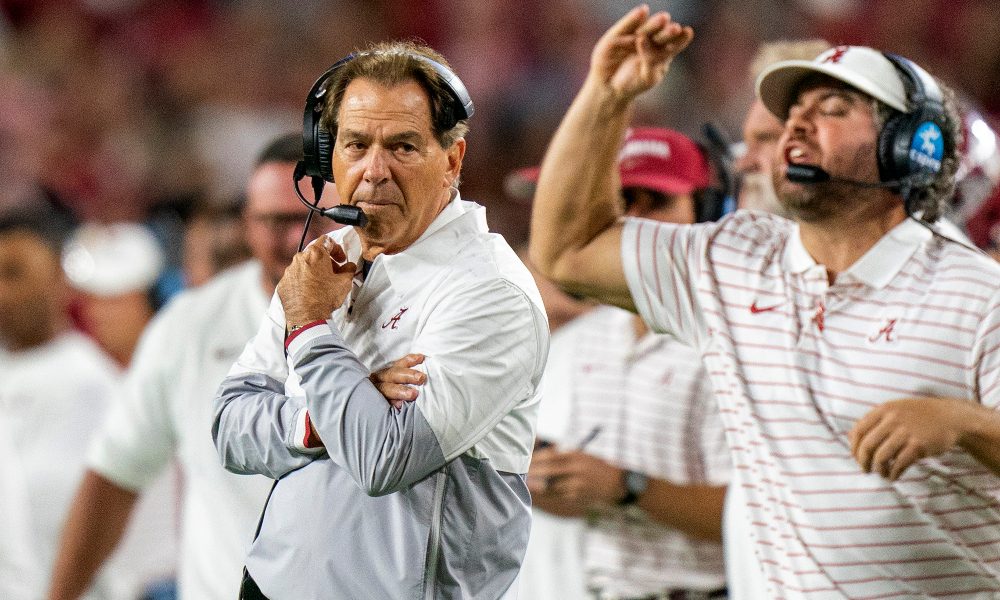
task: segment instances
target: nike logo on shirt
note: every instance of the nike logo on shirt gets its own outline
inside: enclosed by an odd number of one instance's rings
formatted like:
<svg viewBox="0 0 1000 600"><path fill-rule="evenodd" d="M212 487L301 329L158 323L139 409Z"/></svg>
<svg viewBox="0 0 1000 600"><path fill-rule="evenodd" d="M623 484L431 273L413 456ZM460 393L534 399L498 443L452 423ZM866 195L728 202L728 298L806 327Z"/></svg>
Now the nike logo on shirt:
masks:
<svg viewBox="0 0 1000 600"><path fill-rule="evenodd" d="M756 301L754 301L749 308L751 313L754 314L771 311L776 309L780 307L783 303L779 303L771 306L766 306L762 307L758 305Z"/></svg>

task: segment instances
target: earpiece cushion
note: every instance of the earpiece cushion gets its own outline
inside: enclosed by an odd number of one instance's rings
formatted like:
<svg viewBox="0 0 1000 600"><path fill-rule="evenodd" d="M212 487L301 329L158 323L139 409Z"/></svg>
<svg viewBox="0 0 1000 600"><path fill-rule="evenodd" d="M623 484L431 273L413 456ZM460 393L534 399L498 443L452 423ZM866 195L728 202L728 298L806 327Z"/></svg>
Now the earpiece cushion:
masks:
<svg viewBox="0 0 1000 600"><path fill-rule="evenodd" d="M909 139L906 143L902 158L898 151L900 137L912 132L912 115L898 113L889 118L884 125L878 139L878 167L881 181L886 182L901 179L909 174L908 169L908 157L906 153L909 147Z"/></svg>
<svg viewBox="0 0 1000 600"><path fill-rule="evenodd" d="M328 131L321 127L318 127L315 137L316 143L316 154L322 178L328 182L334 182L334 175L332 165L332 156L334 141L331 137Z"/></svg>
<svg viewBox="0 0 1000 600"><path fill-rule="evenodd" d="M714 187L710 187L702 191L700 202L695 206L696 218L696 222L713 222L718 220L722 217L725 210L725 194L719 189Z"/></svg>

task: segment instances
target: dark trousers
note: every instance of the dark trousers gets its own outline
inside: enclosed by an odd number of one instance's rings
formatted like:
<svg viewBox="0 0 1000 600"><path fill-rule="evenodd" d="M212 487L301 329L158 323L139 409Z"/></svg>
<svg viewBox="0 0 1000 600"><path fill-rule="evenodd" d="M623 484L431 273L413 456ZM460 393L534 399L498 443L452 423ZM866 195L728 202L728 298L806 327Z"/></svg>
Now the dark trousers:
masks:
<svg viewBox="0 0 1000 600"><path fill-rule="evenodd" d="M239 596L239 600L268 600L266 596L262 593L246 568L244 568Z"/></svg>

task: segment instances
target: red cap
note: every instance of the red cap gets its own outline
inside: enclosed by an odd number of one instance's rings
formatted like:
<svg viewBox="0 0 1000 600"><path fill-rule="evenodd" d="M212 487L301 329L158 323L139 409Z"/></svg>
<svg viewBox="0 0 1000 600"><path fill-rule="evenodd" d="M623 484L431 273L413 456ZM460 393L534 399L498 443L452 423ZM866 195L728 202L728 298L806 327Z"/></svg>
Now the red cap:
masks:
<svg viewBox="0 0 1000 600"><path fill-rule="evenodd" d="M638 127L628 129L618 157L622 188L636 187L650 189L667 194L685 194L708 187L710 183L710 166L706 156L693 140L677 131L662 128Z"/></svg>
<svg viewBox="0 0 1000 600"><path fill-rule="evenodd" d="M539 175L540 167L536 166L520 168L508 174L505 179L504 184L505 191L509 198L515 201L527 204L531 204Z"/></svg>
<svg viewBox="0 0 1000 600"><path fill-rule="evenodd" d="M710 168L707 157L694 141L680 132L668 129L651 127L629 128L618 156L621 184L622 188L641 187L667 194L685 194L710 186ZM509 196L516 200L531 201L539 174L539 166L519 168L510 173L505 180L505 188Z"/></svg>

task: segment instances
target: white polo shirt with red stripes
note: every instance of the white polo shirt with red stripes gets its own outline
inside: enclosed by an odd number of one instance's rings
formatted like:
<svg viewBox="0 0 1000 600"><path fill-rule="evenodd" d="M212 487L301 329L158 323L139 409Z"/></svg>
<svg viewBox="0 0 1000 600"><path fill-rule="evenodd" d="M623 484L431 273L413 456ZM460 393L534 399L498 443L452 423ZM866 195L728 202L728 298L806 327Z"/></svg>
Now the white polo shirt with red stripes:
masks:
<svg viewBox="0 0 1000 600"><path fill-rule="evenodd" d="M671 333L701 351L716 393L734 463L743 484L754 545L771 598L821 598L994 597L1000 593L1000 478L960 448L916 462L895 482L863 472L851 454L847 435L857 420L883 402L917 396L959 397L995 408L1000 402L1000 266L985 256L934 236L910 219L895 227L832 284L802 245L796 223L774 216L742 210L715 224L679 226L638 219L626 219L622 247L624 269L637 309L654 330Z"/></svg>

